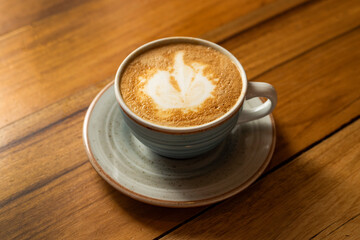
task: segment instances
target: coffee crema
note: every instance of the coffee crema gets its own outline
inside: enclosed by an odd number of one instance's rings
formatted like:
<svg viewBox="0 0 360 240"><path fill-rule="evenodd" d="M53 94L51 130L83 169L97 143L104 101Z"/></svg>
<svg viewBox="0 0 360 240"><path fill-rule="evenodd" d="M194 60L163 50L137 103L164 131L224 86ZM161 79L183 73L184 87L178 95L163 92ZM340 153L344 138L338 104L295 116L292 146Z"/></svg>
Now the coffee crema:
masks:
<svg viewBox="0 0 360 240"><path fill-rule="evenodd" d="M126 105L137 115L145 120L162 126L179 127L188 127L201 125L212 121L220 117L230 110L235 104L240 96L242 85L240 73L235 64L224 54L210 47L197 44L187 43L176 43L174 44L168 44L146 51L135 58L127 65L125 70L120 79L120 91Z"/></svg>

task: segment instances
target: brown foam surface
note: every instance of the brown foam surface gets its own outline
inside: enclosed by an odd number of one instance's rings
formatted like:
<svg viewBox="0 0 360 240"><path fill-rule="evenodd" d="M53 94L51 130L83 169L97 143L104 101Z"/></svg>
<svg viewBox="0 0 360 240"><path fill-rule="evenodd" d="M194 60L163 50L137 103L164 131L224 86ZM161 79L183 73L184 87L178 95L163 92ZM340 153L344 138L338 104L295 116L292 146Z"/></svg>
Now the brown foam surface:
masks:
<svg viewBox="0 0 360 240"><path fill-rule="evenodd" d="M236 66L227 56L212 48L200 45L187 43L180 43L178 44L170 44L155 48L141 54L129 63L121 77L120 86L121 95L129 108L138 116L146 120L163 126L182 127L196 126L210 122L222 116L232 108L240 95L242 86L241 76ZM172 108L166 109L159 107L151 97L144 92L144 87L148 80L159 71L173 71L174 61L175 54L180 51L184 52L183 59L186 65L197 63L205 66L203 72L215 87L211 93L211 96L199 105L195 107L179 108ZM170 78L170 83L176 89L180 91L178 84L174 79Z"/></svg>

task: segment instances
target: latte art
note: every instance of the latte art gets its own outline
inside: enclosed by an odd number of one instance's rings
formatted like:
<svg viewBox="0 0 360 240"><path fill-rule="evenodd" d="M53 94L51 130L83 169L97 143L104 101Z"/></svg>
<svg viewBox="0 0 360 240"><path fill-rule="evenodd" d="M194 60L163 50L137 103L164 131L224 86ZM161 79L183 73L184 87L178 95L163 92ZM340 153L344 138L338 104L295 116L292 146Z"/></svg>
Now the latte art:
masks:
<svg viewBox="0 0 360 240"><path fill-rule="evenodd" d="M134 113L145 120L164 126L179 127L198 126L212 121L220 117L229 111L236 103L240 95L242 87L242 82L240 74L235 64L226 56L220 52L212 48L202 45L186 43L177 43L164 45L147 51L134 58L126 67L120 79L120 92L126 104L130 109Z"/></svg>
<svg viewBox="0 0 360 240"><path fill-rule="evenodd" d="M150 96L159 107L164 109L179 108L189 108L200 105L202 103L209 97L213 97L211 93L216 86L208 79L213 76L205 76L203 71L205 66L199 63L194 62L190 66L185 64L183 59L184 55L183 51L175 52L174 62L174 66L168 70L158 71L149 79L145 79L144 77L140 77L141 82L145 82L144 91L148 96ZM217 81L217 79L213 79L213 81Z"/></svg>

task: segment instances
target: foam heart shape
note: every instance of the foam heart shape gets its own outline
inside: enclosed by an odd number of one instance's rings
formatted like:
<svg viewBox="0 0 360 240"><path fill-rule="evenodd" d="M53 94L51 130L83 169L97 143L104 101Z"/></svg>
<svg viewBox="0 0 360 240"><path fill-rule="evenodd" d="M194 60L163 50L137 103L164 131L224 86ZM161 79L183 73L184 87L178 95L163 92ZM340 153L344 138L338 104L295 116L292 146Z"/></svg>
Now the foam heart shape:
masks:
<svg viewBox="0 0 360 240"><path fill-rule="evenodd" d="M175 54L174 64L173 68L166 71L161 71L159 70L146 81L144 88L144 92L153 99L156 104L161 108L165 109L176 108L190 108L195 107L203 103L207 99L212 96L212 92L216 86L208 79L212 76L205 76L203 71L206 66L196 62L190 64L190 66L185 64L183 57L184 57L184 51L180 51ZM212 79L213 81L217 81L217 79Z"/></svg>

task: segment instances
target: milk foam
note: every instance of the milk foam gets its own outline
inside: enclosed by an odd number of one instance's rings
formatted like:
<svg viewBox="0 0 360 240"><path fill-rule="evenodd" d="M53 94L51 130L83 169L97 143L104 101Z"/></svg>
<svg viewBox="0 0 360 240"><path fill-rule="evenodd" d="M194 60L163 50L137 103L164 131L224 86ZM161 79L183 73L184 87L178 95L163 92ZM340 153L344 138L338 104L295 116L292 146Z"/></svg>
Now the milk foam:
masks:
<svg viewBox="0 0 360 240"><path fill-rule="evenodd" d="M184 51L179 51L175 53L173 68L166 71L159 70L147 80L143 77L139 79L146 82L145 83L143 90L147 95L151 97L158 107L165 109L178 108L190 108L195 107L203 103L208 98L212 97L212 92L216 86L208 79L212 76L205 76L203 71L206 66L195 62L190 64L191 66L185 64L183 57L184 57ZM212 79L213 81L217 81L217 79Z"/></svg>
<svg viewBox="0 0 360 240"><path fill-rule="evenodd" d="M182 127L198 126L215 120L227 113L236 103L240 95L242 87L242 82L239 70L232 60L222 53L210 47L197 44L187 43L176 43L172 44L167 44L148 50L137 56L127 65L121 77L120 86L121 94L126 104L132 112L143 119L163 126Z"/></svg>

